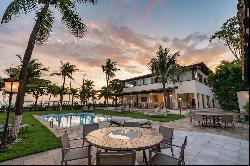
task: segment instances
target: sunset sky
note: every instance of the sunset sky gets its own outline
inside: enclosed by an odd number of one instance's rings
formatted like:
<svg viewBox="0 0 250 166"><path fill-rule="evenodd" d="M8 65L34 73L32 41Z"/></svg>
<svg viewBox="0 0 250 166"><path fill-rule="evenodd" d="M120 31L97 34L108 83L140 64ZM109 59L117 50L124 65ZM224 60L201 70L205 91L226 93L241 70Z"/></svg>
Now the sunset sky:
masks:
<svg viewBox="0 0 250 166"><path fill-rule="evenodd" d="M81 4L77 6L77 10L87 26L87 33L83 39L76 39L60 21L60 13L56 10L54 10L56 21L53 30L47 43L39 47L35 47L32 57L37 59L46 66L50 68L50 72L46 73L43 77L61 85L62 81L60 77L50 77L49 74L59 70L60 60L77 65L80 70L73 75L75 79L72 83L74 87L79 87L82 81L83 74L86 73L85 77L94 81L97 89L105 84L105 76L100 66L105 63L105 59L108 58L118 61L118 67L122 70L117 72L115 78L124 79L149 73L146 65L151 58L154 57L159 45L170 48L172 53L176 51L180 51L179 64L186 65L203 62L210 68L213 69L223 60L229 60L234 58L224 45L216 42L209 43L209 37L229 18L236 15L237 9L237 0L100 0L96 5L86 4ZM18 58L14 55L18 54L23 55L26 48L28 39L33 27L35 13L25 15L21 15L9 23L0 25L0 77L6 77L3 69L18 64ZM0 0L0 17L2 18L4 12L11 0ZM67 86L70 84L67 79Z"/></svg>

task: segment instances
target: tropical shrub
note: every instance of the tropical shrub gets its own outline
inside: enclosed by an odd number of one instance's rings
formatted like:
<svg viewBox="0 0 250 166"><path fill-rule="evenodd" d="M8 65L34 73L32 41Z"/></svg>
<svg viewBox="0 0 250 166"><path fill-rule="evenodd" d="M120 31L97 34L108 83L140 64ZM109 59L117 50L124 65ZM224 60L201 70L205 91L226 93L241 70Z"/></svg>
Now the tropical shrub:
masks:
<svg viewBox="0 0 250 166"><path fill-rule="evenodd" d="M231 62L226 61L222 61L220 65L216 67L215 72L216 73L210 73L208 77L208 81L209 85L212 89L215 94L222 109L227 110L239 110L239 106L237 97L236 92L243 90L247 89L248 88L246 82L245 84L242 78L242 69L240 65L240 62L236 60Z"/></svg>

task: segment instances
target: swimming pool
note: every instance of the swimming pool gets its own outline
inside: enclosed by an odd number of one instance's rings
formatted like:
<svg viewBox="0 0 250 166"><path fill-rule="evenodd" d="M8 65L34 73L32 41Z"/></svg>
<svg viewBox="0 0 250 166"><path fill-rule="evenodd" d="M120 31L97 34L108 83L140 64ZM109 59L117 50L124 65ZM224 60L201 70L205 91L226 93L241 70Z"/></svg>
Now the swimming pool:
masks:
<svg viewBox="0 0 250 166"><path fill-rule="evenodd" d="M57 114L59 115L52 114L48 115L44 115L43 118L44 119L48 121L49 121L55 125L59 127L69 127L78 126L86 124L90 124L102 122L107 122L110 117L111 119L111 116L99 116L92 113L82 113L74 114L76 113L72 113L68 114Z"/></svg>

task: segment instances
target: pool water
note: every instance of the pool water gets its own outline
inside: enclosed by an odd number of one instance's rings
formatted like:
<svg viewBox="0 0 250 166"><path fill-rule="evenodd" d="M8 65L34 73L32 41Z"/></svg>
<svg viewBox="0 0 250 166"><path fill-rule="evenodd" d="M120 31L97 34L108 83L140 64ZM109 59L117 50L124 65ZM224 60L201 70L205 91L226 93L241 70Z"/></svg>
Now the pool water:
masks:
<svg viewBox="0 0 250 166"><path fill-rule="evenodd" d="M78 126L86 124L90 124L102 122L107 122L110 117L111 116L99 116L92 113L80 113L76 114L72 113L73 114L63 114L53 115L55 114L48 115L44 115L43 118L44 119L48 121L49 121L55 125L59 127L69 127Z"/></svg>

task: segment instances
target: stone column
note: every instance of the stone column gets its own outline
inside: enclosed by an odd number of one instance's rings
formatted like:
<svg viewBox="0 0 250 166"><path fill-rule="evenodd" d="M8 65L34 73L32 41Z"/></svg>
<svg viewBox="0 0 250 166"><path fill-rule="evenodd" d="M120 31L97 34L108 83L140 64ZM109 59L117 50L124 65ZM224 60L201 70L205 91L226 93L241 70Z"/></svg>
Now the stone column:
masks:
<svg viewBox="0 0 250 166"><path fill-rule="evenodd" d="M205 108L208 108L208 104L206 103L208 103L207 99L207 95L204 95L204 102Z"/></svg>
<svg viewBox="0 0 250 166"><path fill-rule="evenodd" d="M177 93L175 92L172 97L172 101L174 104L173 110L174 109L178 109L178 104Z"/></svg>
<svg viewBox="0 0 250 166"><path fill-rule="evenodd" d="M196 93L194 93L195 101L196 109L199 109L198 104L198 94Z"/></svg>
<svg viewBox="0 0 250 166"><path fill-rule="evenodd" d="M203 109L202 96L201 94L198 95L199 105L199 109Z"/></svg>

